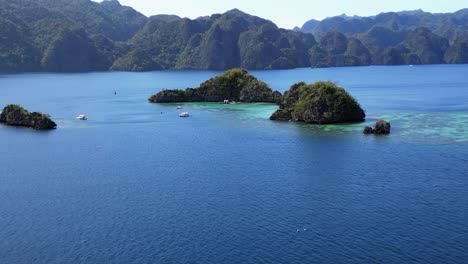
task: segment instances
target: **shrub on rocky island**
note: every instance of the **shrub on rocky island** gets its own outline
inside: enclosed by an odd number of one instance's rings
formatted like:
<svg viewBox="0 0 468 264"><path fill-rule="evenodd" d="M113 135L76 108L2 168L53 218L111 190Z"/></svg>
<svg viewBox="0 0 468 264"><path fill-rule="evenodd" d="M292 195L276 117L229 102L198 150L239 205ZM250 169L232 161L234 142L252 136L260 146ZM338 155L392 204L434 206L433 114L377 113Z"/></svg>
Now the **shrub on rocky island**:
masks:
<svg viewBox="0 0 468 264"><path fill-rule="evenodd" d="M186 102L223 102L224 100L249 103L260 102L279 103L281 99L281 93L274 91L265 83L256 78L243 69L236 68L227 71L222 74L203 82L198 88L188 88L185 90L178 89L170 90L163 90L152 96L148 99L150 102L159 103Z"/></svg>
<svg viewBox="0 0 468 264"><path fill-rule="evenodd" d="M52 121L48 115L38 112L33 112L31 113L27 110L19 105L14 104L10 104L5 107L4 108L0 115L0 123L4 123L8 125L15 126L19 126L30 127L38 130L51 129L55 129L57 125Z"/></svg>
<svg viewBox="0 0 468 264"><path fill-rule="evenodd" d="M284 93L279 109L269 118L273 120L285 120L300 121L310 123L324 124L350 122L357 122L365 120L365 113L356 100L342 88L337 86L331 82L320 81L312 84L307 84L303 82L297 83L291 86L289 90Z"/></svg>

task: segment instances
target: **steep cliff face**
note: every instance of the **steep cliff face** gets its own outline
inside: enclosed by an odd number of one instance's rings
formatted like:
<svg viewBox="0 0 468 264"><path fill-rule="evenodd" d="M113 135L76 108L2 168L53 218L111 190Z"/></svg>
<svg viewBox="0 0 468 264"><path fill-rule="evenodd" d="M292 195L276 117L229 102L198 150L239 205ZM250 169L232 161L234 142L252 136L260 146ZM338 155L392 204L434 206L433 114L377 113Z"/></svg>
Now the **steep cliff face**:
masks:
<svg viewBox="0 0 468 264"><path fill-rule="evenodd" d="M334 31L328 33L320 40L319 45L315 46L309 50L310 56L310 64L314 67L358 66L363 66L371 64L371 55L368 49L363 45L361 41L355 38L348 38L342 33Z"/></svg>
<svg viewBox="0 0 468 264"><path fill-rule="evenodd" d="M307 24L317 35L278 28L273 22L234 9L221 14L191 19L170 15L157 15L148 18L129 7L122 6L117 0L109 0L98 2L87 0L28 0L14 1L0 0L0 72L50 71L57 72L77 72L115 70L134 71L145 71L171 69L225 70L237 67L248 69L286 69L304 67L319 67L444 63L467 63L466 46L462 41L468 34L468 9L448 14L433 14L421 12L385 13L370 18L342 16L313 22Z"/></svg>
<svg viewBox="0 0 468 264"><path fill-rule="evenodd" d="M42 66L45 71L58 72L78 72L98 70L94 66L98 64L98 52L92 40L88 38L84 30L76 29L78 30L71 30L65 29L58 34L58 35L48 47L42 60Z"/></svg>
<svg viewBox="0 0 468 264"><path fill-rule="evenodd" d="M419 28L414 31L410 33L407 39L400 44L402 46L408 48L411 53L417 56L422 64L437 64L444 63L444 55L449 46L448 40L436 35L426 28Z"/></svg>
<svg viewBox="0 0 468 264"><path fill-rule="evenodd" d="M0 12L0 72L12 72L35 71L40 70L40 52L33 46L31 37L29 37L30 32L26 25L14 20L11 20Z"/></svg>
<svg viewBox="0 0 468 264"><path fill-rule="evenodd" d="M75 27L83 28L92 35L96 34L104 36L114 41L126 41L133 37L146 23L148 18L136 11L131 7L123 6L116 0L97 1L81 0L22 0L23 4L31 7L31 11L33 12L39 8L48 10L49 12L45 18L56 17L69 22ZM27 15L32 18L36 16L33 13Z"/></svg>
<svg viewBox="0 0 468 264"><path fill-rule="evenodd" d="M444 56L445 56L445 61L448 63L459 64L468 63L468 37L465 39L457 39L453 45L448 48Z"/></svg>

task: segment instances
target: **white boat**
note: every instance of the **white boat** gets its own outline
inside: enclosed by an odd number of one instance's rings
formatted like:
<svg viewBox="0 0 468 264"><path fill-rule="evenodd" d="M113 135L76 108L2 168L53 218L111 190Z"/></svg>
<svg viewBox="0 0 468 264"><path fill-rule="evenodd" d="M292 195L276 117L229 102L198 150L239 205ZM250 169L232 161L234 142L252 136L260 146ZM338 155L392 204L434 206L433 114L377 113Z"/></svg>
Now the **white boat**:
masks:
<svg viewBox="0 0 468 264"><path fill-rule="evenodd" d="M85 115L81 114L77 116L76 119L83 120L87 120L87 117Z"/></svg>
<svg viewBox="0 0 468 264"><path fill-rule="evenodd" d="M189 117L190 116L188 112L183 112L179 114L179 117Z"/></svg>
<svg viewBox="0 0 468 264"><path fill-rule="evenodd" d="M176 109L182 109L184 107L180 106L177 106Z"/></svg>

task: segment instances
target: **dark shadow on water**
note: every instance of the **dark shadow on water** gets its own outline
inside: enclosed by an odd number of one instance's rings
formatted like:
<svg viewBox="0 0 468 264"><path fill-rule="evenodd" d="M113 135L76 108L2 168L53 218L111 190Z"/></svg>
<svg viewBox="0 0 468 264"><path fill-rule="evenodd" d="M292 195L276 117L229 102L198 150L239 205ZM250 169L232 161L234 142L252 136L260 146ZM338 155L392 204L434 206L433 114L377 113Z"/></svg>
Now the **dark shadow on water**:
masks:
<svg viewBox="0 0 468 264"><path fill-rule="evenodd" d="M16 130L14 131L20 132L24 132L26 133L30 132L42 134L48 134L53 132L60 128L59 127L58 125L56 129L51 129L37 130L29 127L21 126L16 126L0 123L0 129L8 129L11 131Z"/></svg>
<svg viewBox="0 0 468 264"><path fill-rule="evenodd" d="M290 121L282 121L270 120L276 125L284 124L289 126L293 129L295 129L302 134L311 135L318 135L322 136L339 134L341 135L345 133L348 134L357 134L362 133L362 129L364 128L364 124L368 121L348 122L332 124L325 124L309 123Z"/></svg>

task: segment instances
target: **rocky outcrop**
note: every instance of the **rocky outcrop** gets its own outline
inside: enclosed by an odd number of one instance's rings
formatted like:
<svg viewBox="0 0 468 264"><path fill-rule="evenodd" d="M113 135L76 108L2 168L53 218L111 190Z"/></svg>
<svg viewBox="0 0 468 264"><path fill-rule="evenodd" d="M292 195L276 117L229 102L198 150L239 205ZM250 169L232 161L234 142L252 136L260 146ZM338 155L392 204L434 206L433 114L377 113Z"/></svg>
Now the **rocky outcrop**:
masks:
<svg viewBox="0 0 468 264"><path fill-rule="evenodd" d="M284 109L280 109L276 111L270 116L271 121L272 120L283 121L287 121L291 120L291 113L288 111Z"/></svg>
<svg viewBox="0 0 468 264"><path fill-rule="evenodd" d="M155 103L190 102L222 102L225 100L231 101L252 103L253 102L260 102L279 103L281 100L281 93L272 91L265 82L260 81L243 69L231 69L222 74L208 80L203 83L197 88L188 88L185 90L178 89L172 90L163 90L156 94L151 96L148 100Z"/></svg>
<svg viewBox="0 0 468 264"><path fill-rule="evenodd" d="M342 88L330 82L325 82L321 81L313 84L307 84L302 82L292 85L290 89L284 93L279 109L269 118L272 120L285 120L300 121L308 123L328 124L332 123L355 122L363 121L365 118L365 113L355 99Z"/></svg>
<svg viewBox="0 0 468 264"><path fill-rule="evenodd" d="M49 117L49 116L39 112L33 112L31 113L22 107L18 105L11 104L6 106L3 110L0 115L0 123L4 123L8 125L15 126L21 126L30 127L39 130L51 129L55 129L57 125Z"/></svg>
<svg viewBox="0 0 468 264"><path fill-rule="evenodd" d="M391 127L390 123L384 120L380 120L375 123L374 133L377 134L389 134L390 132Z"/></svg>
<svg viewBox="0 0 468 264"><path fill-rule="evenodd" d="M388 122L384 120L379 120L375 123L374 128L367 126L364 128L363 133L366 134L389 134L391 129L391 124Z"/></svg>
<svg viewBox="0 0 468 264"><path fill-rule="evenodd" d="M366 126L363 131L364 134L372 134L374 133L374 129L372 127Z"/></svg>

